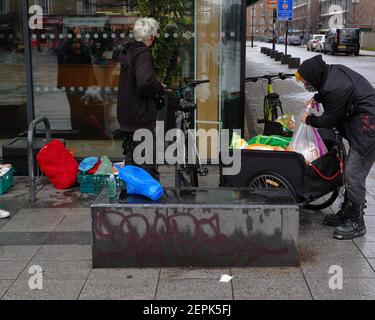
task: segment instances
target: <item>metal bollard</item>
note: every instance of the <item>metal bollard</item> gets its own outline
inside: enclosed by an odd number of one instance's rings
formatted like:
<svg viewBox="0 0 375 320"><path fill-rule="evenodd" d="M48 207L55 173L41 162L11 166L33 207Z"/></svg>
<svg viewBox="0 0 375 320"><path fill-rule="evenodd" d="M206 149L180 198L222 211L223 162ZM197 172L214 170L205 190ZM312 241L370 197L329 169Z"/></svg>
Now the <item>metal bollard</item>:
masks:
<svg viewBox="0 0 375 320"><path fill-rule="evenodd" d="M283 53L279 52L275 54L275 61L281 61L281 60Z"/></svg>
<svg viewBox="0 0 375 320"><path fill-rule="evenodd" d="M281 64L289 64L289 60L291 57L291 55L282 55L281 60Z"/></svg>
<svg viewBox="0 0 375 320"><path fill-rule="evenodd" d="M294 58L294 57L289 59L288 67L291 69L298 69L300 67L301 63L301 59L299 58Z"/></svg>

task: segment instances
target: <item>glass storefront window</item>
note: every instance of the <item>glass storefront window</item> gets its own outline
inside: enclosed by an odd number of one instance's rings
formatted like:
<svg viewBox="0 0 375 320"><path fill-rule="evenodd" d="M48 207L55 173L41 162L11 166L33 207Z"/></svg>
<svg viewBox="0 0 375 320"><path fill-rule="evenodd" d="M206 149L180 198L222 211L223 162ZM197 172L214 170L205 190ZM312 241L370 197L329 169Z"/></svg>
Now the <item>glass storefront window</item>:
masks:
<svg viewBox="0 0 375 320"><path fill-rule="evenodd" d="M56 0L42 1L31 1L31 4L38 4L48 9L43 18L43 29L32 33L31 39L34 82L35 116L46 116L50 119L53 130L66 138L68 147L74 150L76 157L82 157L92 155L106 155L117 158L121 158L121 141L115 139L115 131L118 127L116 116L118 84L120 71L119 56L122 45L131 38L131 27L138 15L136 11L128 11L124 14L123 1L66 1Z"/></svg>
<svg viewBox="0 0 375 320"><path fill-rule="evenodd" d="M137 18L143 16L153 17L161 23L160 37L153 50L158 78L166 84L177 86L182 84L184 78L210 79L210 83L199 87L197 93L198 110L196 114L196 128L210 129L235 128L241 127L241 98L244 92L241 86L242 64L243 60L241 26L243 7L241 0L186 0L182 2L166 0L29 0L29 5L39 5L43 10L43 28L30 31L31 62L33 71L34 117L45 116L49 118L55 137L63 137L78 158L94 155L107 155L115 159L122 159L121 139L116 114L120 69L119 58L124 43L133 40L132 27ZM0 138L8 141L27 129L26 84L22 30L22 0L0 0L0 72L9 76L0 78ZM175 126L175 112L179 103L178 98L170 96L168 107L159 113L159 119L165 121L165 128L169 129ZM202 156L210 158L210 154Z"/></svg>
<svg viewBox="0 0 375 320"><path fill-rule="evenodd" d="M161 40L164 44L169 41L177 42L183 38L184 26L190 23L192 28L193 19L177 17L183 21L182 27L177 25L174 14L154 16L152 8L141 7L142 1L125 1L113 0L91 1L63 1L59 0L41 1L36 0L29 3L48 8L47 15L44 11L43 29L32 33L31 37L35 106L35 116L46 116L51 120L52 129L66 136L68 147L73 149L77 157L104 154L114 158L121 158L121 140L116 138L116 131L119 127L116 116L118 87L120 71L119 59L122 46L133 39L132 30L133 22L146 11L152 10L148 13L162 23ZM194 69L185 63L193 63L184 49L180 46L177 52L171 54L170 61L160 63L166 52L155 52L155 61L161 79L170 83L183 76L193 76L189 71ZM186 1L186 10L193 10L193 6L189 7L192 2ZM173 62L180 67L171 68Z"/></svg>
<svg viewBox="0 0 375 320"><path fill-rule="evenodd" d="M27 128L26 91L26 80L24 59L23 56L24 52L22 32L22 0L0 0L0 94L0 146L11 138L16 136ZM0 158L2 151L0 148Z"/></svg>

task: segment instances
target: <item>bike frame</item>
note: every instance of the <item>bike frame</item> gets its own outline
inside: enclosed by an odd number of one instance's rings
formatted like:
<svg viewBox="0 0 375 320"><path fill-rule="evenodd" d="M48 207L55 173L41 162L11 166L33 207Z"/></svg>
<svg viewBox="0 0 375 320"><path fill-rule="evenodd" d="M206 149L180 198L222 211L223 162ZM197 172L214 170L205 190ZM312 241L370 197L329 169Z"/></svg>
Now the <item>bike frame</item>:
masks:
<svg viewBox="0 0 375 320"><path fill-rule="evenodd" d="M273 87L273 83L272 79L268 79L268 84L267 91L268 95L273 94L274 92Z"/></svg>
<svg viewBox="0 0 375 320"><path fill-rule="evenodd" d="M176 188L180 188L183 180L186 180L183 174L184 172L189 175L191 180L195 180L192 183L192 187L198 187L198 181L197 174L204 175L207 171L202 168L201 162L196 142L196 136L191 131L190 122L192 121L191 116L192 109L190 112L183 111L182 105L186 102L185 90L191 87L195 88L198 84L208 82L208 80L203 81L194 81L189 83L185 87L176 89L168 88L177 92L177 95L180 99L180 110L176 112L176 128L183 132L183 138L178 135L177 142L178 150L182 150L183 157L182 164L178 160L175 166L175 184ZM189 155L193 155L195 163L190 165L189 161ZM192 149L189 151L190 143L192 140Z"/></svg>

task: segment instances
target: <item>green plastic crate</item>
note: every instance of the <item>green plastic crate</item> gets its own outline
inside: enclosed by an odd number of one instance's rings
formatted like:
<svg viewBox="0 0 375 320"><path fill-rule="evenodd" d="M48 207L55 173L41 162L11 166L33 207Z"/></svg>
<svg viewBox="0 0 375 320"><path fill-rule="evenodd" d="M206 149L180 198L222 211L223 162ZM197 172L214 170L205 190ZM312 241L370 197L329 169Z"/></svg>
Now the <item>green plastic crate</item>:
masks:
<svg viewBox="0 0 375 320"><path fill-rule="evenodd" d="M80 173L78 176L78 182L80 186L80 189L81 193L90 194L100 194L102 190L108 186L110 175L87 175ZM117 183L117 187L120 188L122 187L122 183L119 179L117 175L116 177L115 175Z"/></svg>
<svg viewBox="0 0 375 320"><path fill-rule="evenodd" d="M13 169L7 173L7 174L2 177L0 177L0 195L4 194L13 186L14 180L14 174L15 170Z"/></svg>

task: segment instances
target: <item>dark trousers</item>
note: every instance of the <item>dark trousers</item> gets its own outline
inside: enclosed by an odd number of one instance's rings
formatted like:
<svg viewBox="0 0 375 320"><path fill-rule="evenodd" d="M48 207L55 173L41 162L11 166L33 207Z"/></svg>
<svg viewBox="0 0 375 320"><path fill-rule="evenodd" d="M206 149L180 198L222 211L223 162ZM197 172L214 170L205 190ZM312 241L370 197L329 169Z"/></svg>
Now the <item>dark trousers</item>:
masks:
<svg viewBox="0 0 375 320"><path fill-rule="evenodd" d="M346 192L349 199L353 202L357 204L362 205L366 203L366 180L375 161L375 151L374 151L365 157L352 148L351 149L347 161L346 165L345 176L346 184Z"/></svg>
<svg viewBox="0 0 375 320"><path fill-rule="evenodd" d="M140 167L146 171L154 178L158 181L160 180L160 176L158 171L158 167L156 163L156 137L155 130L152 130L153 138L153 164L138 164L134 157L134 151L137 146L143 142L141 141L134 141L134 132L124 132L123 148L123 152L125 163L125 165L131 165Z"/></svg>

